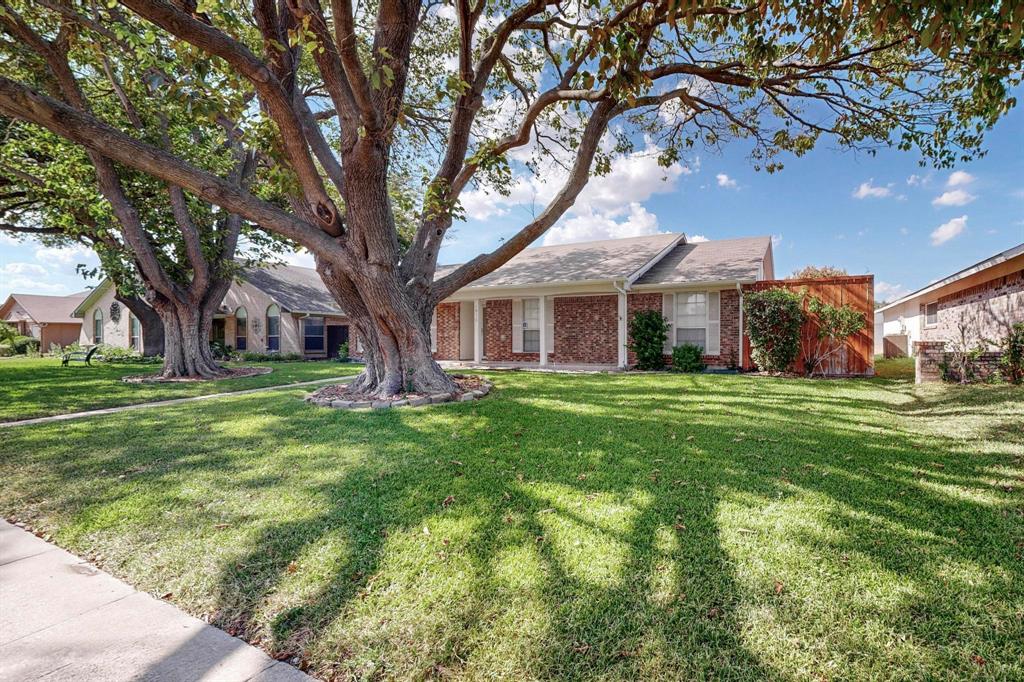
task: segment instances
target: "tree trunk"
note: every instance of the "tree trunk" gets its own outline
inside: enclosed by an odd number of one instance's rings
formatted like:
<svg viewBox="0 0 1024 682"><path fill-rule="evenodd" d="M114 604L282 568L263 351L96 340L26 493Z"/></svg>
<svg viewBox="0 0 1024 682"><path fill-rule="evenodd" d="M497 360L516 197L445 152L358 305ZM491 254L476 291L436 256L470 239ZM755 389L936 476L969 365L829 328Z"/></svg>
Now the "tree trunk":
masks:
<svg viewBox="0 0 1024 682"><path fill-rule="evenodd" d="M142 333L142 339L143 343L142 354L148 357L162 355L164 351L164 326L159 314L147 303L142 298L135 296L126 296L116 293L115 298L127 308L139 320Z"/></svg>
<svg viewBox="0 0 1024 682"><path fill-rule="evenodd" d="M164 327L164 362L160 377L165 379L186 377L210 379L226 375L226 369L217 362L210 349L210 335L212 324L213 310L217 304L197 306L189 303L163 300L155 303L154 308L158 313Z"/></svg>

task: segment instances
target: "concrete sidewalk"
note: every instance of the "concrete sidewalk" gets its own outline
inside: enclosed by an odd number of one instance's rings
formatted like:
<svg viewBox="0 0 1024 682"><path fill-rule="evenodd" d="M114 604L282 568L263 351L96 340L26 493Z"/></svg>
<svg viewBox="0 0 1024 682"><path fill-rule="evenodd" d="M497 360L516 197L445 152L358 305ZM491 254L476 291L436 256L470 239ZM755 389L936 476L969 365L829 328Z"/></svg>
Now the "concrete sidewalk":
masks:
<svg viewBox="0 0 1024 682"><path fill-rule="evenodd" d="M275 661L260 650L178 610L170 604L140 592L78 558L0 519L0 681L54 680L97 681L145 680L176 681L214 680L218 682L308 682L313 679L285 663Z"/></svg>

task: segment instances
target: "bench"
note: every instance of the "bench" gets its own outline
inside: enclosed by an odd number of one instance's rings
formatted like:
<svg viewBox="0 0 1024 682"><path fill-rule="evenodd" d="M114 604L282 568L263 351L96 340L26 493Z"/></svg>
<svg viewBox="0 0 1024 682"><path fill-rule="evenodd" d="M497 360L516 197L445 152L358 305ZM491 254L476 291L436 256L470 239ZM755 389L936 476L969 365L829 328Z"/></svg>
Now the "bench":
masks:
<svg viewBox="0 0 1024 682"><path fill-rule="evenodd" d="M91 366L91 360L100 347L98 346L94 346L87 352L80 351L65 353L62 357L62 367L67 367L72 362L81 362L87 366Z"/></svg>

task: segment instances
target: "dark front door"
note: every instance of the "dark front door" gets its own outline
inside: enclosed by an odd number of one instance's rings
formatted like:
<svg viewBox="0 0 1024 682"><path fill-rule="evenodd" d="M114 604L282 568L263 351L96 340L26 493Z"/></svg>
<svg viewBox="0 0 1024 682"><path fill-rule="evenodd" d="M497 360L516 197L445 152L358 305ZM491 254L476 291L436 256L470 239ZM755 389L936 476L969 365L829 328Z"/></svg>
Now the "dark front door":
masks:
<svg viewBox="0 0 1024 682"><path fill-rule="evenodd" d="M215 318L212 322L211 337L211 341L220 343L221 345L225 344L225 318Z"/></svg>
<svg viewBox="0 0 1024 682"><path fill-rule="evenodd" d="M327 358L337 358L338 350L342 343L347 343L349 339L349 325L327 325Z"/></svg>

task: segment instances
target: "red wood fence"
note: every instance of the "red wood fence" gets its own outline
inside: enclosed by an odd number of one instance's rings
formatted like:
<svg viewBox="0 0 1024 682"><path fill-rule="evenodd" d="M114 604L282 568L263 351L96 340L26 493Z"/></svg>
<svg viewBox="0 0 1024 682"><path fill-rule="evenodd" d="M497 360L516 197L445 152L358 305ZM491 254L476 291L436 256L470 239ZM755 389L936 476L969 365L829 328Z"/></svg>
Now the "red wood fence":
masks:
<svg viewBox="0 0 1024 682"><path fill-rule="evenodd" d="M873 275L836 277L825 279L805 279L765 280L742 286L744 292L780 288L806 293L834 306L848 304L865 315L865 324L862 330L848 340L842 351L833 355L822 369L828 376L871 376L874 372L874 310ZM816 318L811 314L800 333L802 338L816 338L818 327ZM756 369L751 359L749 338L744 333L743 342L743 368L747 370ZM802 358L798 358L792 370L801 373L805 370Z"/></svg>

